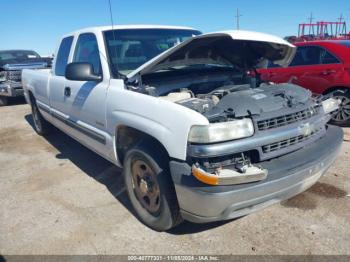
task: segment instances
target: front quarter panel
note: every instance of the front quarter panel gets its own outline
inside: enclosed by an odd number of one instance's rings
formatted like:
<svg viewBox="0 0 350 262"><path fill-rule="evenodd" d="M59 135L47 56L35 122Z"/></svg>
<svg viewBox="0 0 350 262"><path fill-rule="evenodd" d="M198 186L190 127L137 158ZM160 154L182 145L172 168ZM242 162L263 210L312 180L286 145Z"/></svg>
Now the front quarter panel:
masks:
<svg viewBox="0 0 350 262"><path fill-rule="evenodd" d="M121 88L121 80L111 80L107 98L107 124L108 130L112 135L118 127L122 125L131 127L141 131L157 139L166 149L170 157L182 160L186 160L187 141L189 131L192 125L207 125L209 122L204 116L194 111L171 102L147 95Z"/></svg>

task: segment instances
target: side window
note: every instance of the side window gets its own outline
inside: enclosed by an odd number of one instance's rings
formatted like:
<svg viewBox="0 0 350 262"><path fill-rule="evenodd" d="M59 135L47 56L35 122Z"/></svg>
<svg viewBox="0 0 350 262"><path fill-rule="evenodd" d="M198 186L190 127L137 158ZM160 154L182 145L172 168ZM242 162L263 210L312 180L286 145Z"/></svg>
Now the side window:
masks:
<svg viewBox="0 0 350 262"><path fill-rule="evenodd" d="M77 42L73 60L73 62L86 62L92 64L94 71L95 74L100 75L101 73L101 65L99 51L98 47L97 40L94 34L90 33L85 33L80 35Z"/></svg>
<svg viewBox="0 0 350 262"><path fill-rule="evenodd" d="M68 60L69 55L71 47L73 40L73 36L71 36L63 39L59 48L56 60L55 69L55 75L59 76L63 76L65 75L65 71Z"/></svg>
<svg viewBox="0 0 350 262"><path fill-rule="evenodd" d="M308 46L306 47L298 47L297 50L296 54L293 60L290 65L291 66L297 66L312 65L316 65L321 63L321 53L322 49L320 47L314 46Z"/></svg>
<svg viewBox="0 0 350 262"><path fill-rule="evenodd" d="M267 68L280 68L281 66L277 64L273 63L275 62L269 60L268 63Z"/></svg>
<svg viewBox="0 0 350 262"><path fill-rule="evenodd" d="M333 55L329 52L327 50L323 49L321 53L321 60L322 64L336 64L341 62Z"/></svg>

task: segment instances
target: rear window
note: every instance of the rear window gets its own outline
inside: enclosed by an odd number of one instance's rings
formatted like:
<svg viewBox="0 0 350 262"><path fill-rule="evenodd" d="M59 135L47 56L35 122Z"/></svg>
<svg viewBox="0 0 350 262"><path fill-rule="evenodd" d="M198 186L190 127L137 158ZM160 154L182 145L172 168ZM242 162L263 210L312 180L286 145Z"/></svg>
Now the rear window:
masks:
<svg viewBox="0 0 350 262"><path fill-rule="evenodd" d="M68 60L69 55L73 39L73 36L71 36L63 39L59 48L59 49L56 60L55 69L55 75L59 76L63 76L65 75L65 71Z"/></svg>

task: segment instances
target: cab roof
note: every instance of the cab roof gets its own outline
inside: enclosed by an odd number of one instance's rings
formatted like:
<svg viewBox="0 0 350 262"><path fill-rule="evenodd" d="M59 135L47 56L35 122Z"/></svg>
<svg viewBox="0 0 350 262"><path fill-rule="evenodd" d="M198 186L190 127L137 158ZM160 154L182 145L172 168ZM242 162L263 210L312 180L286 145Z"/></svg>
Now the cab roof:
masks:
<svg viewBox="0 0 350 262"><path fill-rule="evenodd" d="M141 24L139 25L114 25L91 27L80 29L66 34L66 36L85 32L100 31L116 30L131 29L172 29L177 30L175 29L182 30L193 30L197 31L198 30L190 27L179 26L161 25L153 25Z"/></svg>

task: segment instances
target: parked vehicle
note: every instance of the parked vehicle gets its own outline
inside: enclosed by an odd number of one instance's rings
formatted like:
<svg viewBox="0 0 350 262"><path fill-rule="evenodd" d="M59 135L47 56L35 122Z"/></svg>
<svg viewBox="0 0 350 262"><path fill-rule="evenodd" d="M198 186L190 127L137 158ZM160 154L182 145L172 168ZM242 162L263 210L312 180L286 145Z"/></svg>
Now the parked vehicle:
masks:
<svg viewBox="0 0 350 262"><path fill-rule="evenodd" d="M273 60L277 64L284 65L289 63L295 52L295 47L282 39L260 33L241 31L229 31L200 35L198 31L189 28L152 26L90 27L64 36L61 41L52 70L23 70L23 81L27 102L31 105L35 128L38 134L44 135L48 133L52 124L111 162L124 168L123 174L128 195L139 219L154 230L167 230L177 225L184 219L199 223L229 219L242 216L298 194L313 185L325 172L334 160L342 142L343 133L340 128L327 125L331 112L338 108L337 100L331 99L322 102L313 98L310 91L292 84L262 85L257 87L256 80L246 73L263 59Z"/></svg>
<svg viewBox="0 0 350 262"><path fill-rule="evenodd" d="M343 124L350 123L350 40L336 40L332 41L317 41L294 43L298 48L294 58L288 67L284 68L278 66L270 63L268 68L259 70L261 77L264 81L269 81L277 83L284 83L289 81L308 89L317 94L328 95L341 100L340 110L332 115L332 120L337 123Z"/></svg>
<svg viewBox="0 0 350 262"><path fill-rule="evenodd" d="M0 50L0 107L8 104L8 98L20 96L23 96L23 90L21 81L21 77L22 69L28 68L33 69L39 69L46 68L50 67L52 62L50 58L43 58L35 52L30 50Z"/></svg>

